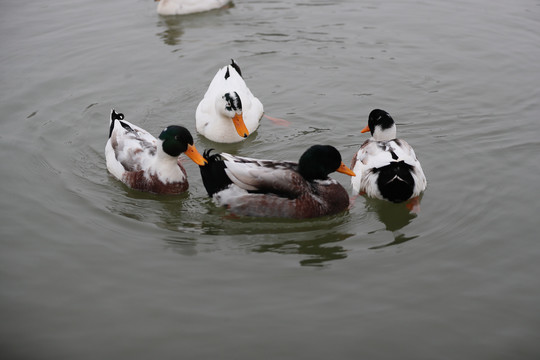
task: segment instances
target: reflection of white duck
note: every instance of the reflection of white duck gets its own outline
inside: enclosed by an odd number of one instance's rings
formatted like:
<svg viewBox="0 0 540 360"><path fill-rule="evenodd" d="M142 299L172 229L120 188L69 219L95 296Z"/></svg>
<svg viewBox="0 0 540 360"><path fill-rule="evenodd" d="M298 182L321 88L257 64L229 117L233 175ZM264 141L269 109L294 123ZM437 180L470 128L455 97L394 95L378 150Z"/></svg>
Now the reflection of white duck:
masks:
<svg viewBox="0 0 540 360"><path fill-rule="evenodd" d="M253 95L242 77L240 67L232 60L231 64L220 69L216 74L203 98L196 109L196 127L198 132L210 140L222 143L233 143L241 141L258 128L260 120L263 115L263 106L259 99Z"/></svg>
<svg viewBox="0 0 540 360"><path fill-rule="evenodd" d="M363 192L368 196L391 201L397 203L419 196L421 192L425 190L427 183L425 175L412 147L406 141L396 138L396 126L394 120L386 111L375 109L369 115L368 125L361 132L371 131L372 137L364 142L353 158L351 168L357 175L351 179L353 189L356 193Z"/></svg>
<svg viewBox="0 0 540 360"><path fill-rule="evenodd" d="M228 4L231 0L154 0L159 2L157 9L158 14L163 15L179 15L188 14L206 11L219 8L224 6Z"/></svg>

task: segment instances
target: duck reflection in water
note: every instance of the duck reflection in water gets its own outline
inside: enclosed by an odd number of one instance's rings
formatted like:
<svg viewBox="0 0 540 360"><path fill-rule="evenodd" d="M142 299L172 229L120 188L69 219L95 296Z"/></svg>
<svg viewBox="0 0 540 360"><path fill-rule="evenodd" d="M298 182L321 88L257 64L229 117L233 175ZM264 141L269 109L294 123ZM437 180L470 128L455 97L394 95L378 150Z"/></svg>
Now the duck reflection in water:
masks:
<svg viewBox="0 0 540 360"><path fill-rule="evenodd" d="M301 266L323 266L328 262L347 258L347 250L336 244L352 236L354 234L336 233L325 233L310 239L304 239L304 238L260 245L253 251L262 253L269 252L284 254L298 254L305 255L304 259L299 261Z"/></svg>
<svg viewBox="0 0 540 360"><path fill-rule="evenodd" d="M167 17L161 17L157 23L158 28L164 28L166 29L156 34L167 45L174 46L180 44L180 38L184 32L181 22L181 17L175 16L169 16Z"/></svg>
<svg viewBox="0 0 540 360"><path fill-rule="evenodd" d="M415 239L419 235L407 236L403 233L399 231L410 223L413 219L417 217L417 213L412 209L410 205L405 203L396 204L383 200L364 196L366 210L369 212L375 213L380 221L385 225L385 229L393 233L394 241L389 243L372 247L369 249L377 249L400 244ZM419 197L418 202L418 206L421 199Z"/></svg>

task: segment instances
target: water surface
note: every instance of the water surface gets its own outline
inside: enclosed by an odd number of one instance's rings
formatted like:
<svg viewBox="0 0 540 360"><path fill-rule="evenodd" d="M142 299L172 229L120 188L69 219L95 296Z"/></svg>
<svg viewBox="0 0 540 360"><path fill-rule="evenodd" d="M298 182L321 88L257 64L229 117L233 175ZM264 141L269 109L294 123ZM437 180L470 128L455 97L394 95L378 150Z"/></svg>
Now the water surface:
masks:
<svg viewBox="0 0 540 360"><path fill-rule="evenodd" d="M8 0L0 3L0 122L1 215L0 266L0 352L11 359L108 358L353 359L432 359L436 358L531 359L539 356L540 306L538 218L540 211L540 148L538 117L540 110L540 2L531 0L419 1L235 1L232 8L181 17L158 17L153 0L23 2ZM335 145L348 163L368 134L359 134L373 108L387 109L398 122L398 135L413 145L429 179L417 217L401 206L358 197L349 212L315 220L233 219L207 199L196 165L186 160L191 190L182 196L158 196L130 190L107 174L104 155L110 108L123 112L128 120L156 134L167 124L183 124L195 134L195 110L216 70L233 58L238 62L253 93L261 99L268 115L287 119L292 125L282 128L265 119L257 133L241 144L219 146L219 150L254 157L296 160L308 146L318 143ZM196 135L199 150L217 145ZM350 190L349 179L340 173L332 176Z"/></svg>

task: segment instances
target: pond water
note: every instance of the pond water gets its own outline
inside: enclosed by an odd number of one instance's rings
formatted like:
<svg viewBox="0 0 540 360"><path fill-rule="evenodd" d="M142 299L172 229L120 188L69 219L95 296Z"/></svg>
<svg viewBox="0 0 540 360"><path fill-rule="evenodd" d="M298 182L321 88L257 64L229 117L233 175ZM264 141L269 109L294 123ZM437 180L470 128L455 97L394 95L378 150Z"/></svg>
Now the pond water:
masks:
<svg viewBox="0 0 540 360"><path fill-rule="evenodd" d="M540 1L534 0L412 1L236 0L233 7L189 16L159 17L152 0L30 1L3 0L0 6L0 150L2 172L0 250L0 354L9 359L179 359L395 359L532 359L540 356L540 245L539 240L540 180ZM387 109L397 122L398 135L413 145L429 181L418 215L410 215L403 206L358 197L349 212L315 220L234 219L207 198L196 164L186 160L190 191L182 196L158 196L130 190L107 173L104 153L111 107L125 114L126 119L156 134L167 124L183 124L195 134L195 109L216 71L233 59L237 61L252 92L264 103L266 115L287 119L291 126L278 126L265 119L257 132L242 144L219 145L195 135L195 146L260 158L296 160L310 144L336 145L347 164L368 134L359 134L373 108ZM350 190L350 178L338 173L331 175Z"/></svg>

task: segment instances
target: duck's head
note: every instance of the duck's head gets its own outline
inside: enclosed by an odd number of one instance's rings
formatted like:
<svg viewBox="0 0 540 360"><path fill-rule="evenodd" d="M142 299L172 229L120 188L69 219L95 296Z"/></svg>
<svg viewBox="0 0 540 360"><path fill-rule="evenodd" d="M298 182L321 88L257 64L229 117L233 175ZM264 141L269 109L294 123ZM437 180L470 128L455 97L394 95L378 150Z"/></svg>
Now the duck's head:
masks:
<svg viewBox="0 0 540 360"><path fill-rule="evenodd" d="M317 180L322 180L327 179L329 174L336 171L346 174L350 176L355 176L355 173L342 162L342 158L339 152L335 147L328 145L314 145L305 151L300 158L298 165L300 174L308 181Z"/></svg>
<svg viewBox="0 0 540 360"><path fill-rule="evenodd" d="M249 132L245 124L243 119L242 104L240 97L236 91L226 92L217 102L218 111L227 118L232 121L239 136L246 138L249 136Z"/></svg>
<svg viewBox="0 0 540 360"><path fill-rule="evenodd" d="M159 138L162 142L162 148L165 153L173 157L177 158L181 153L185 153L189 158L199 165L205 165L207 162L197 150L193 144L193 138L189 130L181 126L171 125L164 129L159 136Z"/></svg>
<svg viewBox="0 0 540 360"><path fill-rule="evenodd" d="M360 132L363 133L370 131L373 138L377 141L384 141L391 140L396 138L396 132L397 132L395 123L393 119L386 111L378 109L373 109L370 114L368 121L368 125Z"/></svg>

